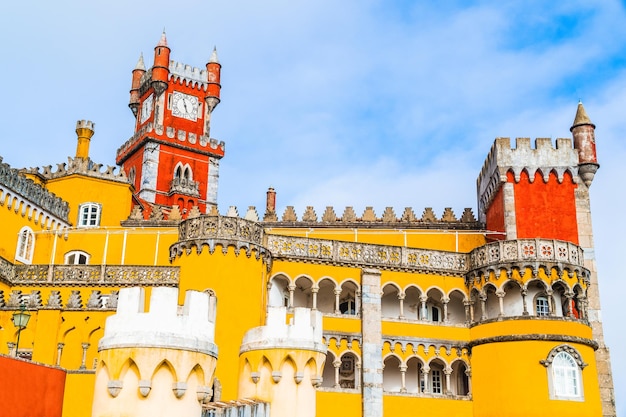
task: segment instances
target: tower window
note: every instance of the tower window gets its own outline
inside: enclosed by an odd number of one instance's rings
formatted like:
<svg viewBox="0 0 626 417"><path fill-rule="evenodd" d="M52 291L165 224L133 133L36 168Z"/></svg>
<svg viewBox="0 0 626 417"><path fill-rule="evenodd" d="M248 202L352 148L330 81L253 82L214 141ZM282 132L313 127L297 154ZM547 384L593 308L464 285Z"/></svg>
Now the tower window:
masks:
<svg viewBox="0 0 626 417"><path fill-rule="evenodd" d="M79 206L79 210L78 227L95 227L100 225L101 209L100 204L94 203L86 203Z"/></svg>
<svg viewBox="0 0 626 417"><path fill-rule="evenodd" d="M18 239L16 252L15 259L27 264L31 264L33 255L35 242L35 237L33 231L28 227L23 227L18 234Z"/></svg>
<svg viewBox="0 0 626 417"><path fill-rule="evenodd" d="M581 371L587 364L582 361L582 357L573 347L566 345L561 345L551 350L546 360L540 362L547 368L550 393L550 398L554 400L566 400L583 401L583 392Z"/></svg>
<svg viewBox="0 0 626 417"><path fill-rule="evenodd" d="M545 296L540 296L536 298L536 316L542 316L544 317L549 315L549 302L547 297Z"/></svg>

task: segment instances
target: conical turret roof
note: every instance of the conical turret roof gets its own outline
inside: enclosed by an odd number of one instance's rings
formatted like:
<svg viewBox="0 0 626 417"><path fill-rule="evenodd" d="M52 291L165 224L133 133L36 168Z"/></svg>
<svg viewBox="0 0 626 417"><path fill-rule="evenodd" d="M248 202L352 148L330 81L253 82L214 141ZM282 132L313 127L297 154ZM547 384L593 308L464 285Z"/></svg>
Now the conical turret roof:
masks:
<svg viewBox="0 0 626 417"><path fill-rule="evenodd" d="M594 127L595 129L595 126L591 121L584 108L582 101L579 101L575 118L572 126L570 130L578 126L583 125L590 125Z"/></svg>

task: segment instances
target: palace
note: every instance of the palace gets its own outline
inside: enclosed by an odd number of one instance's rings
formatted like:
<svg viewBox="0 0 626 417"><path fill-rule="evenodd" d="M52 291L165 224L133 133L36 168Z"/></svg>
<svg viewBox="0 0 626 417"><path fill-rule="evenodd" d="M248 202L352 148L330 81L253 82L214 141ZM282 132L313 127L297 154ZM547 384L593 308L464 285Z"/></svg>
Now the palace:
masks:
<svg viewBox="0 0 626 417"><path fill-rule="evenodd" d="M282 215L276 211L276 191L270 187L262 216L252 206L241 216L236 208L218 209L219 168L226 145L210 137L210 117L220 101L220 64L215 49L202 70L174 61L164 33L155 48L152 66L147 69L142 56L132 72L129 106L136 121L133 135L117 150L116 166L104 167L90 158L89 150L96 128L92 121L77 121L76 155L53 168L15 169L0 159L0 395L6 415L59 417L238 416L277 417L426 415L431 416L615 416L610 359L603 337L588 190L599 167L595 149L595 126L579 102L568 139L497 138L477 176L477 211L468 208L461 212L386 208L379 216L371 207L358 214L350 206L338 212L330 206L319 216L310 206L299 216L291 206Z"/></svg>

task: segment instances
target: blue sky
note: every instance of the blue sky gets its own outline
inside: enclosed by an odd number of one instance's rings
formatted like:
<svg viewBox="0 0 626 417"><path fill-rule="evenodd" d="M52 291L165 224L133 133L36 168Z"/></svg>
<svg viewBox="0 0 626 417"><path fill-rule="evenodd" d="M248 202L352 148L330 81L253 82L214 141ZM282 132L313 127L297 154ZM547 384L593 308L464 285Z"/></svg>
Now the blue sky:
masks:
<svg viewBox="0 0 626 417"><path fill-rule="evenodd" d="M476 211L475 179L495 137L567 137L580 98L596 127L600 168L591 190L593 217L607 343L611 348L619 414L626 412L626 360L617 353L626 346L626 335L619 330L625 315L619 307L626 285L620 274L626 230L621 209L626 205L621 166L626 157L626 11L621 1L530 2L468 1L425 2L360 0L301 2L278 0L233 2L197 0L175 3L158 0L90 2L69 0L59 2L29 1L4 3L0 21L3 61L0 72L4 85L0 114L3 136L0 155L15 168L56 164L75 152L75 120L88 119L97 123L90 154L98 163L113 164L116 149L132 135L133 117L127 106L132 70L141 52L150 64L154 47L165 27L174 60L203 68L215 44L222 64L222 102L213 114L212 136L226 142L226 156L221 163L219 201L221 211L234 204L242 215L250 204L262 211L267 186L276 187L279 211L292 204L300 216L307 205L313 205L319 215L331 204L339 215L349 205L359 214L371 205L379 215L389 205L398 213L411 206L418 215L428 206L440 213L449 206L459 215L466 206Z"/></svg>

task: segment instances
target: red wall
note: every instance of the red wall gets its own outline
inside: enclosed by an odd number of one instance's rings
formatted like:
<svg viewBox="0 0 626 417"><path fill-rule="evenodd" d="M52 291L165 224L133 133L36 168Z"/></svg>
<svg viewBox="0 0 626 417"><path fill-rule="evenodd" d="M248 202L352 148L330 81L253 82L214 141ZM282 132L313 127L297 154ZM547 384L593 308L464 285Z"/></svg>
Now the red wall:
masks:
<svg viewBox="0 0 626 417"><path fill-rule="evenodd" d="M501 186L496 195L489 206L486 213L486 226L487 230L492 231L505 232L504 215L504 196L503 189ZM486 238L494 240L501 240L505 239L505 234L488 234Z"/></svg>
<svg viewBox="0 0 626 417"><path fill-rule="evenodd" d="M534 182L530 183L527 172L523 171L519 182L515 183L514 176L510 171L507 175L508 182L514 183L515 207L516 214L517 238L542 238L563 240L578 244L578 234L576 214L575 193L576 185L568 172L564 173L563 183L559 183L555 174L551 173L547 182L545 182L540 172L536 172Z"/></svg>
<svg viewBox="0 0 626 417"><path fill-rule="evenodd" d="M66 373L62 370L0 355L0 403L2 411L2 415L14 417L31 417L35 416L50 417L61 417Z"/></svg>

